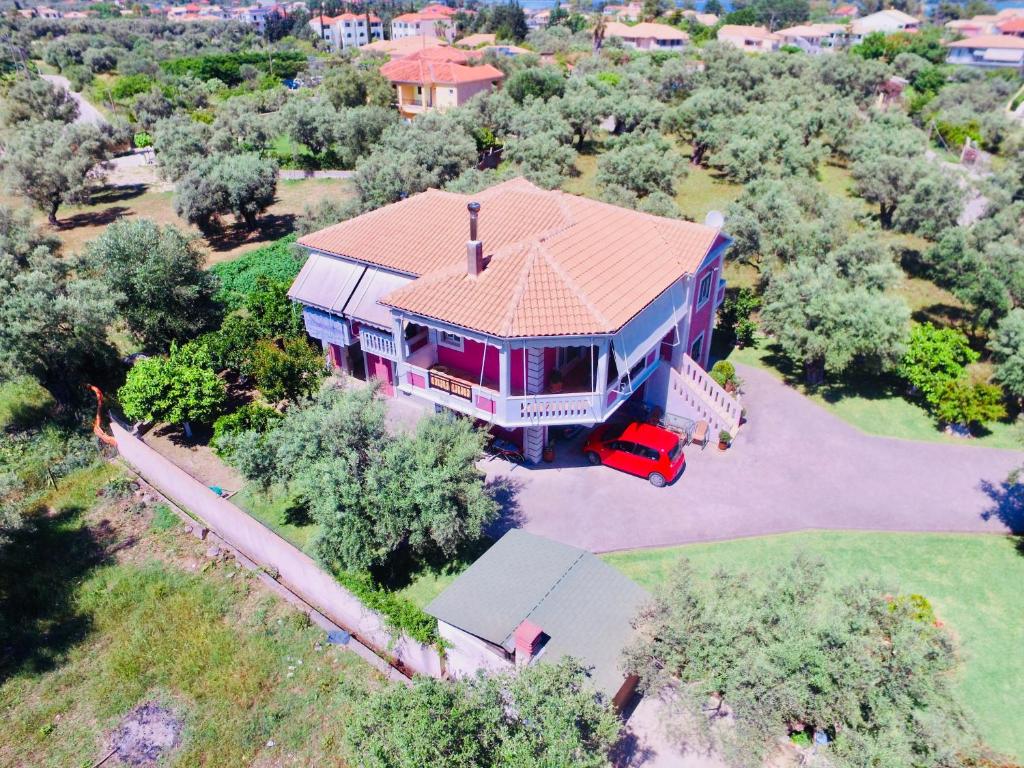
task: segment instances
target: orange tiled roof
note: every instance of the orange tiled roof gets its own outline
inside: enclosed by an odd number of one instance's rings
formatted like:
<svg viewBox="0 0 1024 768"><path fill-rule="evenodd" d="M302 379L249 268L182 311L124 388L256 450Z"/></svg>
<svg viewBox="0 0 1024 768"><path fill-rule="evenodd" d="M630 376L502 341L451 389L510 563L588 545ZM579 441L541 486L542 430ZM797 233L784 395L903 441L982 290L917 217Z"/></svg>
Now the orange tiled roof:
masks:
<svg viewBox="0 0 1024 768"><path fill-rule="evenodd" d="M1011 18L1010 20L1000 23L997 27L1004 33L1009 34L1024 33L1024 18Z"/></svg>
<svg viewBox="0 0 1024 768"><path fill-rule="evenodd" d="M409 55L414 52L430 48L447 46L446 41L438 38L418 35L391 40L379 40L361 47L362 51L385 53L393 59L401 58Z"/></svg>
<svg viewBox="0 0 1024 768"><path fill-rule="evenodd" d="M699 224L657 217L557 191L544 191L519 178L490 188L474 196L431 190L303 237L300 245L419 277L414 282L384 297L381 302L419 315L500 337L614 333L683 275L694 273L719 236L717 230ZM479 232L488 264L479 276L467 275L468 204L472 199L481 203Z"/></svg>
<svg viewBox="0 0 1024 768"><path fill-rule="evenodd" d="M413 52L403 58L390 61L379 68L380 72L393 83L423 83L454 84L499 80L504 78L504 72L490 65L468 66L464 63L475 58L480 58L481 54L445 47L432 47Z"/></svg>
<svg viewBox="0 0 1024 768"><path fill-rule="evenodd" d="M609 37L614 36L629 40L651 38L661 40L689 40L689 35L685 32L669 25L645 22L631 26L617 22L607 22L604 33Z"/></svg>
<svg viewBox="0 0 1024 768"><path fill-rule="evenodd" d="M961 48L978 49L983 48L1006 49L1024 49L1024 38L1008 35L979 35L961 40L952 42L947 44L949 48Z"/></svg>

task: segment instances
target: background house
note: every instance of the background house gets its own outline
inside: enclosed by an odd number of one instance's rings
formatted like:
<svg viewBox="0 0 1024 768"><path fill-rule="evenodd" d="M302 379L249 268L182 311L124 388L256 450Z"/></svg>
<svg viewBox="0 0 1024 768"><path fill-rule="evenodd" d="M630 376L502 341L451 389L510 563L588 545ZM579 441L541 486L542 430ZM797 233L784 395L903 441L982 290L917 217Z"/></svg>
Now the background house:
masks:
<svg viewBox="0 0 1024 768"><path fill-rule="evenodd" d="M441 5L429 5L417 12L402 14L392 19L391 32L391 39L396 40L407 37L421 36L437 38L450 42L454 39L456 33L455 10Z"/></svg>
<svg viewBox="0 0 1024 768"><path fill-rule="evenodd" d="M898 32L916 32L920 27L921 21L915 17L894 9L888 9L851 21L849 35L851 42L856 43L860 42L868 35L875 32L890 34Z"/></svg>
<svg viewBox="0 0 1024 768"><path fill-rule="evenodd" d="M590 680L595 688L620 709L634 693L638 679L622 668L622 653L636 635L630 622L649 597L648 592L589 552L518 530L511 530L498 541L425 608L427 612L438 619L439 635L450 644L446 652L448 672L456 677L475 675L478 670L499 671L517 665L553 662L570 655L592 668Z"/></svg>
<svg viewBox="0 0 1024 768"><path fill-rule="evenodd" d="M765 26L727 25L722 26L717 33L717 38L720 42L734 46L746 52L770 52L778 49L781 44L781 38L777 35L770 32Z"/></svg>
<svg viewBox="0 0 1024 768"><path fill-rule="evenodd" d="M1012 68L1024 72L1024 38L1011 35L977 35L947 44L950 50L947 63L983 68Z"/></svg>
<svg viewBox="0 0 1024 768"><path fill-rule="evenodd" d="M683 31L669 25L653 23L641 23L632 26L613 21L606 24L605 33L606 38L615 37L620 38L626 47L648 50L678 50L685 46L689 39L689 35Z"/></svg>
<svg viewBox="0 0 1024 768"><path fill-rule="evenodd" d="M488 64L469 64L482 59L482 53L462 50L450 47L434 46L411 52L400 59L390 61L379 70L396 88L398 110L402 117L408 119L427 111L443 111L463 104L475 95L495 88L505 78L502 71Z"/></svg>
<svg viewBox="0 0 1024 768"><path fill-rule="evenodd" d="M363 46L371 42L383 40L383 25L381 19L374 15L370 15L368 24L366 14L343 13L335 17L322 16L314 16L308 21L309 25L320 38L328 42L335 51Z"/></svg>
<svg viewBox="0 0 1024 768"><path fill-rule="evenodd" d="M782 45L792 45L800 48L806 52L814 54L835 49L845 38L846 26L842 24L832 23L808 23L779 30L775 33L780 39Z"/></svg>

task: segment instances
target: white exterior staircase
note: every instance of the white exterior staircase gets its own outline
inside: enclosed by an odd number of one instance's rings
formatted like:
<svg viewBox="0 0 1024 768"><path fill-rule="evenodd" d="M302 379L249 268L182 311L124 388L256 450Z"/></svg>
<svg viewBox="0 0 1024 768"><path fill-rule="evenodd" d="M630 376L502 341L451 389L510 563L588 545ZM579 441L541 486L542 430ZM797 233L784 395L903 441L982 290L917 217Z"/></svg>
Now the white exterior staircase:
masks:
<svg viewBox="0 0 1024 768"><path fill-rule="evenodd" d="M719 432L724 431L735 437L740 426L742 414L742 407L737 397L726 392L710 375L685 353L679 370L674 369L668 362L663 361L647 382L647 401L662 408L669 422L673 416L697 422L703 420L709 424L709 440L716 441Z"/></svg>

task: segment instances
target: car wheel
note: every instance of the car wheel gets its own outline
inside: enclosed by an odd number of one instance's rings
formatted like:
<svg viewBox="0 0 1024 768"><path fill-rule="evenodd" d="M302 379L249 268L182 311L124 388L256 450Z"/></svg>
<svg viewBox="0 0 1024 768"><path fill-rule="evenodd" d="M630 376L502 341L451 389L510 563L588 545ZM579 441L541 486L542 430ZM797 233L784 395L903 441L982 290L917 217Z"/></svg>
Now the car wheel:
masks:
<svg viewBox="0 0 1024 768"><path fill-rule="evenodd" d="M664 487L666 484L666 480L662 474L658 473L653 473L648 477L649 481L653 486L658 487Z"/></svg>
<svg viewBox="0 0 1024 768"><path fill-rule="evenodd" d="M601 465L601 460L598 454L592 451L588 451L586 454L586 458L591 465Z"/></svg>

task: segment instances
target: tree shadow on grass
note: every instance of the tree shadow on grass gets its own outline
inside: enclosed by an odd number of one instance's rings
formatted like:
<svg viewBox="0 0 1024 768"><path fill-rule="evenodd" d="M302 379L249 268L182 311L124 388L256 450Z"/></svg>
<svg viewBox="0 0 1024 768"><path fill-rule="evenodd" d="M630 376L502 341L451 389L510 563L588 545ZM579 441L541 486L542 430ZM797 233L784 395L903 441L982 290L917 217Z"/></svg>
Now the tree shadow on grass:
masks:
<svg viewBox="0 0 1024 768"><path fill-rule="evenodd" d="M91 201L94 205L102 205L134 199L143 195L148 191L148 185L141 183L134 183L123 185L112 185L106 186L94 193L93 193Z"/></svg>
<svg viewBox="0 0 1024 768"><path fill-rule="evenodd" d="M1024 534L1024 483L1015 477L1011 476L1002 481L995 482L984 479L980 484L981 489L989 498L992 504L981 513L982 519L987 520L996 519L1004 524L1012 534ZM1018 551L1024 556L1024 538L1017 542Z"/></svg>
<svg viewBox="0 0 1024 768"><path fill-rule="evenodd" d="M229 251L251 242L273 241L281 238L293 232L295 228L296 214L265 214L259 218L256 230L250 230L242 223L237 223L206 233L206 239L211 249L218 252Z"/></svg>
<svg viewBox="0 0 1024 768"><path fill-rule="evenodd" d="M75 603L75 588L90 572L104 563L108 556L104 534L80 524L81 507L70 507L51 515L42 514L29 520L25 526L12 534L10 542L0 548L0 683L21 670L39 673L53 668L69 649L84 639L91 627L90 616L79 611Z"/></svg>
<svg viewBox="0 0 1024 768"><path fill-rule="evenodd" d="M131 213L131 208L117 205L95 211L83 212L61 218L55 227L61 231L73 229L85 226L106 226Z"/></svg>

